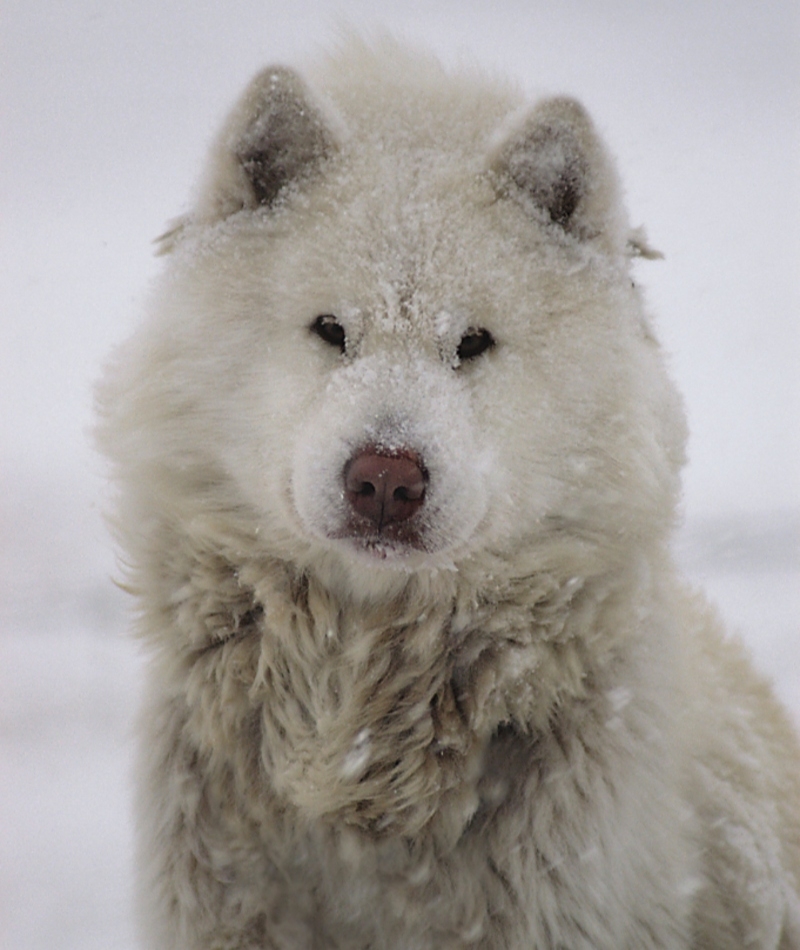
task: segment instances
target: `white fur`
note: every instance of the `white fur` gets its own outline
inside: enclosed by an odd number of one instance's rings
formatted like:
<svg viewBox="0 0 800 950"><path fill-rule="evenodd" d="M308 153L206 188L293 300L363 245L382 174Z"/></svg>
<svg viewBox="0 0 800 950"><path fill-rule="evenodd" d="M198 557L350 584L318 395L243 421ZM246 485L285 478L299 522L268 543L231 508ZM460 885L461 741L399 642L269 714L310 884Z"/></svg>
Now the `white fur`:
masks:
<svg viewBox="0 0 800 950"><path fill-rule="evenodd" d="M151 650L139 789L141 905L146 946L179 950L500 948L786 950L800 946L800 755L787 721L734 642L724 639L707 607L679 583L668 551L685 436L682 411L629 271L629 255L649 251L642 233L628 230L611 161L580 105L560 98L528 108L514 89L469 73L450 75L432 60L386 43L373 49L350 40L304 82L286 70L266 70L249 88L214 148L194 209L164 240L170 256L146 323L118 353L100 390L100 441L114 463L121 494L117 522L141 612L139 631ZM418 453L429 477L414 547L395 541L365 545L349 534L341 473L349 458L366 444ZM348 335L344 355L308 330L318 314L334 314ZM497 345L474 359L459 361L459 341L475 328L489 329Z"/></svg>

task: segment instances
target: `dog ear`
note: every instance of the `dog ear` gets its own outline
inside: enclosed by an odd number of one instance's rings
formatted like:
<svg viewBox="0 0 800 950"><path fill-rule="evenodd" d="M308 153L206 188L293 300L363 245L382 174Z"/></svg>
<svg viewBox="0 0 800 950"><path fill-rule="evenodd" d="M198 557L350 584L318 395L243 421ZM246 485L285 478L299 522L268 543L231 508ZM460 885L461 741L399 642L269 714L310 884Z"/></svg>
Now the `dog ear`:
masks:
<svg viewBox="0 0 800 950"><path fill-rule="evenodd" d="M211 161L200 190L198 217L202 220L217 220L244 208L271 207L290 185L311 175L336 148L334 137L328 128L321 107L314 102L302 79L292 70L285 67L271 67L258 74L252 81L233 110L212 151Z"/></svg>
<svg viewBox="0 0 800 950"><path fill-rule="evenodd" d="M557 97L542 101L526 114L493 154L491 166L502 194L517 196L543 220L582 240L608 235L617 245L621 211L616 173L590 118L581 104L571 98Z"/></svg>

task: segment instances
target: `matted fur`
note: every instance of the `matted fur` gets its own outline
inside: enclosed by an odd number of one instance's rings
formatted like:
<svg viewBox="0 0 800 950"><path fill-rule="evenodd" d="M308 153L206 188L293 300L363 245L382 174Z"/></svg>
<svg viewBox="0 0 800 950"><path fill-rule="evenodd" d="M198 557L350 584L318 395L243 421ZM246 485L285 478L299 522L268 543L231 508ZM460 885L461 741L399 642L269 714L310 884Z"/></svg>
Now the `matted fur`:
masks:
<svg viewBox="0 0 800 950"><path fill-rule="evenodd" d="M630 272L630 256L654 253L626 221L612 164L584 109L567 98L528 105L514 88L469 72L449 74L431 59L392 45L348 42L304 79L285 67L266 70L249 87L216 142L192 211L162 241L168 260L145 324L117 354L99 391L101 444L114 463L120 497L116 522L140 611L138 629L150 652L148 692L142 718L139 809L141 918L147 947L180 950L414 950L456 948L582 950L789 950L800 946L800 759L791 726L734 641L725 639L708 607L678 581L669 551L685 438L683 414ZM427 484L421 508L397 535L354 528L341 473L361 451L418 459ZM312 332L321 313L340 336Z"/></svg>

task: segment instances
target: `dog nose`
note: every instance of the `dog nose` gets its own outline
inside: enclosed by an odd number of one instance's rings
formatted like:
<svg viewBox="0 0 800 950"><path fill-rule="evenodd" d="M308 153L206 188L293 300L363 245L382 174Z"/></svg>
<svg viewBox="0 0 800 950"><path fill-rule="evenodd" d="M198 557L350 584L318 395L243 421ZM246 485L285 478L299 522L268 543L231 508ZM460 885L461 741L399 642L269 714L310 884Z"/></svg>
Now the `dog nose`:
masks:
<svg viewBox="0 0 800 950"><path fill-rule="evenodd" d="M367 522L379 532L386 527L406 522L423 506L428 476L417 453L406 450L388 452L370 447L353 456L345 468L344 477L345 495L350 506L363 522Z"/></svg>

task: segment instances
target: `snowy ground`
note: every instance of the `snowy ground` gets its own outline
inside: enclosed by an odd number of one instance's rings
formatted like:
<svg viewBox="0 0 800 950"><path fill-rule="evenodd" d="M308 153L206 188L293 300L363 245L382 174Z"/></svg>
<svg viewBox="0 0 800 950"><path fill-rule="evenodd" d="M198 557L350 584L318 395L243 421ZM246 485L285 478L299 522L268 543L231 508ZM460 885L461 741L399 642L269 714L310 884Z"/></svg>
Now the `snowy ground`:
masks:
<svg viewBox="0 0 800 950"><path fill-rule="evenodd" d="M585 99L618 156L634 221L644 221L666 262L638 265L689 409L693 443L686 483L686 524L676 549L688 575L705 586L800 722L800 493L798 489L798 261L800 257L797 115L800 98L800 34L794 0L695 0L659 6L628 0L546 2L478 0L391 4L386 0L344 0L339 4L237 0L218 5L142 0L112 5L90 0L61 4L8 0L4 7L2 63L2 281L0 297L0 947L9 950L130 950L134 945L130 908L129 736L138 686L138 654L125 636L125 598L110 584L114 558L100 521L102 467L86 446L91 383L107 350L129 330L156 265L148 244L168 218L181 211L212 128L252 71L270 59L300 61L330 36L337 11L359 26L385 25L432 46L449 61L463 54L516 75L527 88L571 92Z"/></svg>

